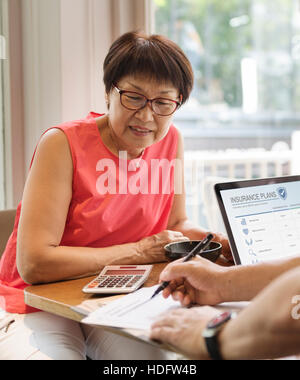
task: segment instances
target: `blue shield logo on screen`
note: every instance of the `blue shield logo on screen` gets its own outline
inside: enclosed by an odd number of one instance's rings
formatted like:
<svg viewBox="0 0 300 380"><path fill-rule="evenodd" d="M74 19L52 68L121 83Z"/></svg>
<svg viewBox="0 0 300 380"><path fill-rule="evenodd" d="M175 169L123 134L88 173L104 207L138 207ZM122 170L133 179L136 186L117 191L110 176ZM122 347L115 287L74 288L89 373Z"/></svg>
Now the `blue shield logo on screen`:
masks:
<svg viewBox="0 0 300 380"><path fill-rule="evenodd" d="M280 198L284 200L286 200L287 196L287 191L285 187L279 187L277 190L277 192Z"/></svg>

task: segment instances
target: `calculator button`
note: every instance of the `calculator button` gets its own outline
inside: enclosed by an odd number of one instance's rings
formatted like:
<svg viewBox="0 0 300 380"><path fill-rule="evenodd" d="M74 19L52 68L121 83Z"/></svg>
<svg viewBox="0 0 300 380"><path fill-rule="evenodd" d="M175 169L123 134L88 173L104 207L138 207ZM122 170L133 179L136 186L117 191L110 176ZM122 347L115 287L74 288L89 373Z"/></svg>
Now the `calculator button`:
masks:
<svg viewBox="0 0 300 380"><path fill-rule="evenodd" d="M98 286L98 284L94 282L88 285L89 288L93 288L97 286Z"/></svg>
<svg viewBox="0 0 300 380"><path fill-rule="evenodd" d="M101 285L101 287L104 287L108 285L109 283L105 281L106 282L104 282L98 285Z"/></svg>
<svg viewBox="0 0 300 380"><path fill-rule="evenodd" d="M130 287L134 285L135 283L136 282L131 282L127 284L126 287Z"/></svg>

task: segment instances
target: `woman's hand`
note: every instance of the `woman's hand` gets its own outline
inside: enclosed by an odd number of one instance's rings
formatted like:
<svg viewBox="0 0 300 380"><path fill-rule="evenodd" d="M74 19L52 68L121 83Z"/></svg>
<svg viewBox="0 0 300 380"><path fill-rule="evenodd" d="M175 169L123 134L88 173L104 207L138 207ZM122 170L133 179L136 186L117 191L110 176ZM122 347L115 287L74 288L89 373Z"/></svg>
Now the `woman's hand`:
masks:
<svg viewBox="0 0 300 380"><path fill-rule="evenodd" d="M163 295L166 299L171 294L174 300L180 301L183 306L187 306L192 304L207 305L214 305L224 301L222 295L222 290L224 283L222 275L225 274L228 268L220 266L200 257L196 257L189 261L184 263L182 258L171 263L161 272L160 281L171 281L168 287L163 290Z"/></svg>
<svg viewBox="0 0 300 380"><path fill-rule="evenodd" d="M218 310L207 306L203 307L196 307L189 309L176 309L160 316L158 320L151 326L150 338L152 339L171 344L175 348L191 359L209 359L209 357L204 340L202 336L202 332L209 320L216 316L219 312Z"/></svg>
<svg viewBox="0 0 300 380"><path fill-rule="evenodd" d="M145 258L146 262L159 262L166 261L165 251L164 250L164 246L168 244L174 242L186 241L190 240L181 233L181 232L169 230L165 230L159 233L145 238L138 242L138 248L139 254Z"/></svg>
<svg viewBox="0 0 300 380"><path fill-rule="evenodd" d="M228 261L232 262L234 261L233 258L229 244L228 239L223 233L213 233L214 237L214 239L213 240L218 242L222 244L222 254Z"/></svg>

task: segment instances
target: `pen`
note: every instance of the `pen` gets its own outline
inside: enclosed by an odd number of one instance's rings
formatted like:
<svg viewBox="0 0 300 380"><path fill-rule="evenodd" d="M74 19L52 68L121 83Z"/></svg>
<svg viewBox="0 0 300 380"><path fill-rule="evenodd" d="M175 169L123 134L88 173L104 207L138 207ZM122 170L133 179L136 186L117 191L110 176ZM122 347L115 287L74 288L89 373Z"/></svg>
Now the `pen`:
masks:
<svg viewBox="0 0 300 380"><path fill-rule="evenodd" d="M192 249L184 259L183 262L187 262L197 254L203 251L208 245L213 238L213 235L210 233L200 242ZM150 299L151 299L161 292L163 290L169 285L170 281L164 281L156 290Z"/></svg>

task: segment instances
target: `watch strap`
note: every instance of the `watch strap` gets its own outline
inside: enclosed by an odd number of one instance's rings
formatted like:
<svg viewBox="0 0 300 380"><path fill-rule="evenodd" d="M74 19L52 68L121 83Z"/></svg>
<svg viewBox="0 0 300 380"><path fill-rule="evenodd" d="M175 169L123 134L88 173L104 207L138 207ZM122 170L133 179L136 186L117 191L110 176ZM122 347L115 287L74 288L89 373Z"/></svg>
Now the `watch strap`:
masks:
<svg viewBox="0 0 300 380"><path fill-rule="evenodd" d="M218 336L217 335L213 335L215 336L205 338L205 342L206 344L207 350L212 360L223 360L219 349L218 338L217 340Z"/></svg>

